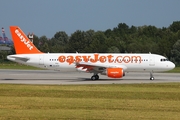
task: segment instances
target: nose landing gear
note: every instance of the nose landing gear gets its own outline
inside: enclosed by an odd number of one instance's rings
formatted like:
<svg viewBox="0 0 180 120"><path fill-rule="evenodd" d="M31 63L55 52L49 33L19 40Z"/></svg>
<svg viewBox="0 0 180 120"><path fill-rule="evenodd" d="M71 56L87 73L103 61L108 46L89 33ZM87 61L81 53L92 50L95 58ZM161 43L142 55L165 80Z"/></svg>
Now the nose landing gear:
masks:
<svg viewBox="0 0 180 120"><path fill-rule="evenodd" d="M150 80L154 80L155 79L152 72L150 72Z"/></svg>

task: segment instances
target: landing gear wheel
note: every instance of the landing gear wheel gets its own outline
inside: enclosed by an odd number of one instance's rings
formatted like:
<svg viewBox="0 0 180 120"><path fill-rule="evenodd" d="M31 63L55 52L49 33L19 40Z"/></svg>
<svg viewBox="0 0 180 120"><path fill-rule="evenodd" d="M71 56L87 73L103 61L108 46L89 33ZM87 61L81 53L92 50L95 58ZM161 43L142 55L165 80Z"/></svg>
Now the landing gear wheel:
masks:
<svg viewBox="0 0 180 120"><path fill-rule="evenodd" d="M152 72L150 72L150 80L154 80L155 79Z"/></svg>
<svg viewBox="0 0 180 120"><path fill-rule="evenodd" d="M91 80L95 81L93 80L98 80L99 78L99 76L98 75L94 75L91 77Z"/></svg>
<svg viewBox="0 0 180 120"><path fill-rule="evenodd" d="M96 80L96 76L93 75L91 78L91 80L95 81Z"/></svg>
<svg viewBox="0 0 180 120"><path fill-rule="evenodd" d="M99 78L99 76L97 75L95 75L97 81Z"/></svg>

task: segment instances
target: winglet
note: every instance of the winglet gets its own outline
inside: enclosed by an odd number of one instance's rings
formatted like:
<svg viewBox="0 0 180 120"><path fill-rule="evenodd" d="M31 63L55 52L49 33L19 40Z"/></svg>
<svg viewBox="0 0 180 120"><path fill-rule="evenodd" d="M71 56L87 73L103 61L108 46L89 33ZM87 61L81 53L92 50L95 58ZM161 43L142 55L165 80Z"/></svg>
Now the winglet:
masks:
<svg viewBox="0 0 180 120"><path fill-rule="evenodd" d="M24 33L18 26L10 26L10 30L12 37L12 38L14 42L14 46L15 48L16 54L32 54L43 53L37 49L34 45Z"/></svg>

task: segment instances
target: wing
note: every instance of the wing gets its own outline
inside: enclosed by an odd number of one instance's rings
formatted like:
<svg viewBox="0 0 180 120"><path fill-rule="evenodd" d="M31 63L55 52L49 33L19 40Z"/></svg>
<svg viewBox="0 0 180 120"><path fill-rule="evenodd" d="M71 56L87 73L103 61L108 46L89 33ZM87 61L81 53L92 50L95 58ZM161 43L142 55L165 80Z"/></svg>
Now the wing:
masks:
<svg viewBox="0 0 180 120"><path fill-rule="evenodd" d="M80 69L78 70L86 71L92 73L101 73L108 68L123 68L123 70L126 70L128 68L124 65L114 65L102 63L96 63L82 62L78 62L80 63L76 63L76 68Z"/></svg>

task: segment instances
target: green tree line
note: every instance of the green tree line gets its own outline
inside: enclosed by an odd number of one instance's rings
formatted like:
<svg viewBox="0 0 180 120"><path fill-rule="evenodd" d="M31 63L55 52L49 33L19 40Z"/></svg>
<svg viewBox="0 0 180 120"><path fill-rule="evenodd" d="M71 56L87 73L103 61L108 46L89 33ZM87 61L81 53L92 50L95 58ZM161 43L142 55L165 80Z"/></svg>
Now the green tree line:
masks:
<svg viewBox="0 0 180 120"><path fill-rule="evenodd" d="M65 31L59 31L55 33L53 37L49 39L45 36L43 36L39 37L35 35L34 38L34 42L33 42L37 48L43 52L56 53L73 53L77 52L82 53L149 53L149 52L162 55L165 56L176 64L176 65L180 65L180 21L175 21L167 27L158 28L154 26L150 25L138 26L140 27L134 26L129 26L125 23L120 23L115 27L112 29L108 29L104 31L95 31L90 29L90 30L85 31L77 30L69 36ZM14 52L13 48L11 53L15 53Z"/></svg>

